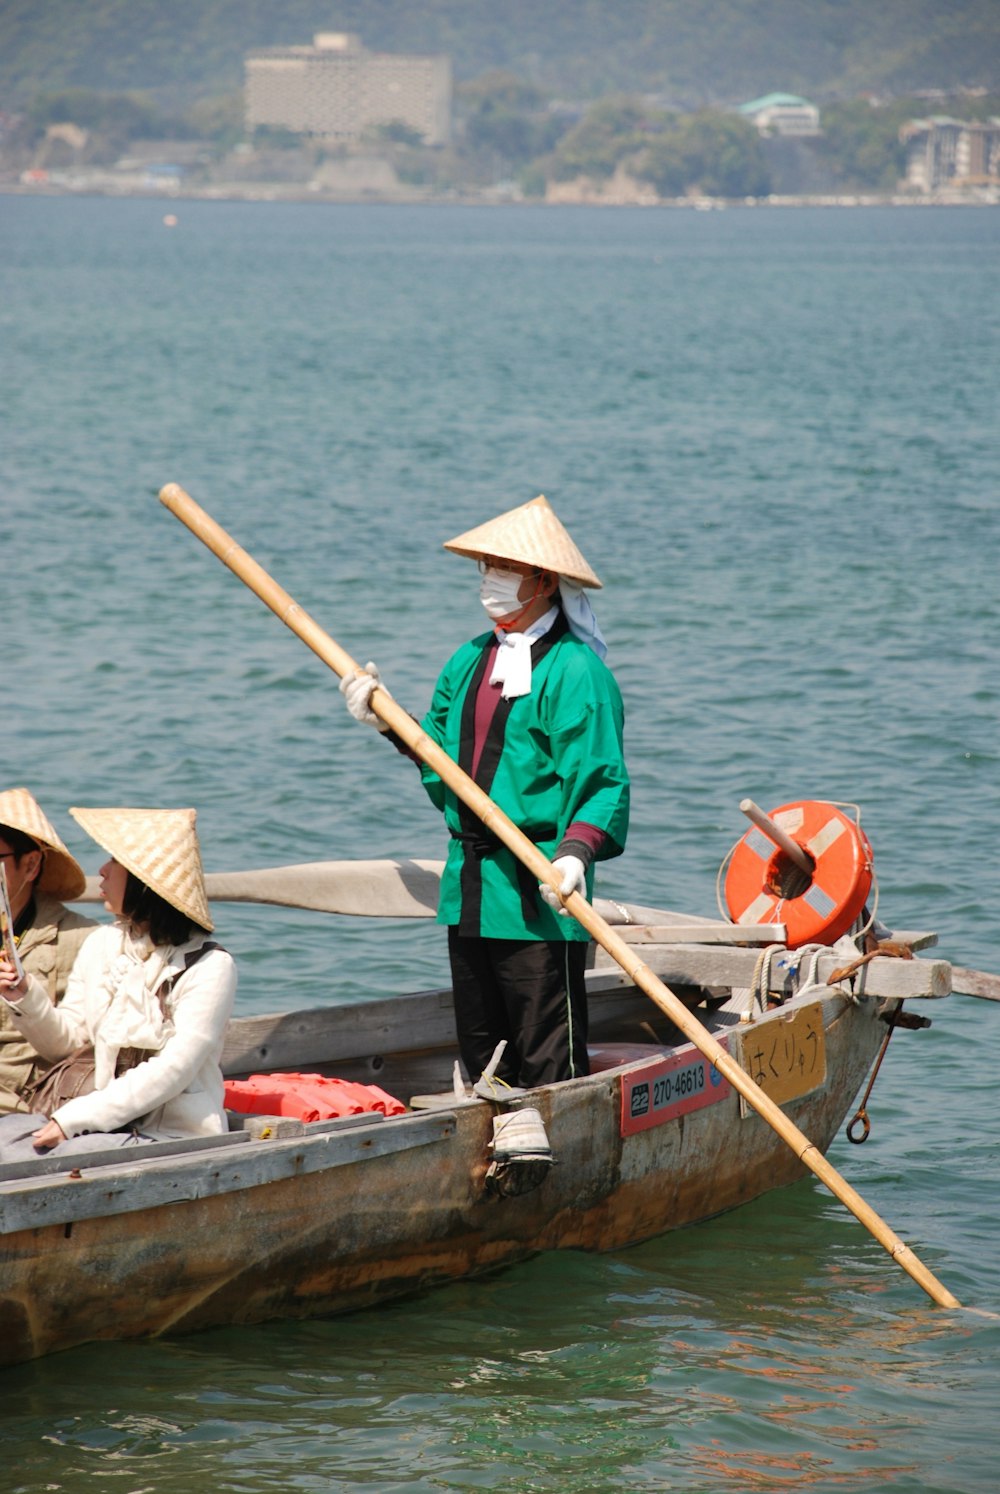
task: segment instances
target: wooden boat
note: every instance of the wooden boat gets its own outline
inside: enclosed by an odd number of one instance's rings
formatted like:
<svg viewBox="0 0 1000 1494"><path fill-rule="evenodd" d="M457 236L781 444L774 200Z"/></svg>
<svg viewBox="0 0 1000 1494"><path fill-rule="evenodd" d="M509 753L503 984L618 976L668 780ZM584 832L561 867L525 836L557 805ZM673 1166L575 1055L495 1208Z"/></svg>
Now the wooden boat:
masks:
<svg viewBox="0 0 1000 1494"><path fill-rule="evenodd" d="M599 948L589 970L592 1076L527 1092L455 1093L455 1046L450 991L429 991L352 1005L233 1020L223 1063L228 1075L305 1069L377 1086L407 1103L402 1115L363 1114L313 1123L234 1115L229 1135L60 1160L56 1156L0 1168L0 1364L11 1364L78 1344L352 1310L558 1249L615 1250L733 1208L803 1175L800 1159ZM886 1034L886 1019L905 999L942 997L951 991L950 966L941 960L876 957L850 977L828 986L843 952L793 953L780 944L781 928L736 926L605 902L599 909L765 1089L824 1152L841 1126ZM383 863L355 879L358 902L394 915L429 913L437 883L434 863ZM553 1160L504 1156L494 1149L494 1118L517 1109L534 1109L544 1125ZM208 879L211 896L241 898L240 877ZM289 868L289 892L273 901L298 901L310 869ZM933 943L933 935L896 935L913 949Z"/></svg>

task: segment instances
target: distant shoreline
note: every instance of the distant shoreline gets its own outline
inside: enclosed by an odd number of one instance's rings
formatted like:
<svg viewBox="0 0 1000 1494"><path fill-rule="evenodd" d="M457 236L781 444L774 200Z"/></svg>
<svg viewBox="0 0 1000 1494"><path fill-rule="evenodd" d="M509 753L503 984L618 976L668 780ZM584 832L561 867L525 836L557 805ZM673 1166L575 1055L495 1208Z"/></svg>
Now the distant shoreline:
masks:
<svg viewBox="0 0 1000 1494"><path fill-rule="evenodd" d="M269 183L236 183L164 190L91 183L84 184L0 182L0 196L59 198L76 197L142 200L167 204L200 201L396 206L400 205L506 207L537 209L577 207L610 209L627 208L647 210L714 211L801 207L844 208L883 207L939 208L944 207L1000 207L1000 189L969 193L937 193L918 196L898 193L857 193L777 195L755 198L712 198L704 197L623 199L590 197L552 201L485 189L478 192L423 193L418 191L342 193L309 189L299 184Z"/></svg>

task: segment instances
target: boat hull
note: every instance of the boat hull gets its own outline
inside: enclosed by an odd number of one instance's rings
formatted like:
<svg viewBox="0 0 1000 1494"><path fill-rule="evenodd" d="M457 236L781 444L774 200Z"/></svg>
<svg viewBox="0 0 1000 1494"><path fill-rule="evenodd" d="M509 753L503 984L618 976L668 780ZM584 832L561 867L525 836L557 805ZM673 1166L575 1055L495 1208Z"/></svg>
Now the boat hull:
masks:
<svg viewBox="0 0 1000 1494"><path fill-rule="evenodd" d="M494 1105L474 1102L356 1128L326 1141L262 1142L144 1169L137 1163L0 1196L0 1364L11 1364L93 1340L130 1338L355 1310L430 1286L490 1271L547 1250L613 1251L727 1211L804 1175L804 1165L757 1114L742 1114L736 1092L645 1129L629 1130L623 1118L623 1092L651 1062L641 1058L590 1077L538 1090L529 1097L543 1117L556 1161L538 1188L519 1196L499 1197L486 1188ZM852 1004L834 991L822 1000L827 1070L821 1087L784 1107L797 1125L825 1152L846 1115L885 1033L874 998ZM40 1223L9 1228L37 1194Z"/></svg>

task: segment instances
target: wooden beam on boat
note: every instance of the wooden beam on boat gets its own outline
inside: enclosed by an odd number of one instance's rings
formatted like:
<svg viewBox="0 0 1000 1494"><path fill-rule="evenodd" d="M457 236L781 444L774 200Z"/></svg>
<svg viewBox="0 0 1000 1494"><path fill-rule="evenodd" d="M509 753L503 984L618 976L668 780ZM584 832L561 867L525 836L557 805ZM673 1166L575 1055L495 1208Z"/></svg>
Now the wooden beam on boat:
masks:
<svg viewBox="0 0 1000 1494"><path fill-rule="evenodd" d="M45 1153L0 1165L0 1185L15 1179L31 1178L36 1179L65 1172L76 1167L92 1168L106 1166L121 1166L123 1161L131 1157L131 1148L119 1145L103 1150L89 1152L72 1157L50 1153ZM233 1131L214 1136L190 1137L143 1144L142 1157L146 1161L167 1156L175 1158L194 1153L210 1150L217 1154L219 1148L249 1144L252 1138L248 1132Z"/></svg>
<svg viewBox="0 0 1000 1494"><path fill-rule="evenodd" d="M447 988L364 1002L362 1019L354 1003L234 1019L229 1024L223 1048L222 1069L226 1076L291 1067L302 1068L305 1054L313 1064L456 1045L452 994Z"/></svg>
<svg viewBox="0 0 1000 1494"><path fill-rule="evenodd" d="M0 1234L132 1212L239 1191L440 1142L453 1136L457 1124L453 1112L441 1111L390 1118L365 1116L366 1124L344 1130L324 1128L289 1139L187 1156L168 1156L87 1171L86 1155L64 1160L78 1176L63 1175L15 1179L3 1184Z"/></svg>
<svg viewBox="0 0 1000 1494"><path fill-rule="evenodd" d="M445 1048L457 1049L452 993L449 987L364 1002L362 1007L352 1003L232 1019L227 1030L222 1057L223 1072L228 1076L338 1062ZM588 970L585 976L593 1020L613 1020L623 1013L631 1015L637 1004L634 987L617 966L612 969ZM648 1016L648 1002L643 998L637 1005ZM373 1068L371 1082L378 1082L377 1071Z"/></svg>
<svg viewBox="0 0 1000 1494"><path fill-rule="evenodd" d="M199 1152L211 1151L216 1156L221 1148L249 1145L259 1138L265 1122L276 1137L303 1135L306 1124L292 1117L265 1116L247 1113L234 1116L229 1123L239 1127L218 1135L176 1138L142 1143L142 1164L164 1158L178 1159ZM73 1170L132 1165L137 1156L130 1148L119 1145L69 1156L53 1152L18 1159L0 1166L0 1186L13 1180L38 1179L51 1175L65 1174ZM347 1115L309 1123L309 1135L315 1135L322 1131L345 1130L360 1125L376 1123L383 1118L380 1111Z"/></svg>
<svg viewBox="0 0 1000 1494"><path fill-rule="evenodd" d="M888 942L904 945L913 951L929 948L937 945L939 937L936 932L924 931L892 930L886 937Z"/></svg>
<svg viewBox="0 0 1000 1494"><path fill-rule="evenodd" d="M223 1072L228 1076L314 1064L326 1064L456 1046L451 990L443 988L363 1003L363 1022L356 1005L348 1004L234 1019L228 1027L222 1059ZM675 984L707 990L751 986L758 957L757 949L669 944L643 946L648 966ZM900 960L878 957L858 973L865 994L886 999L938 998L949 995L951 967L944 961ZM606 959L585 973L592 1023L606 1018L615 1002L631 1003L634 987L618 966ZM773 969L771 987L789 996L793 990L792 971ZM819 980L823 980L844 961L833 952L820 957Z"/></svg>
<svg viewBox="0 0 1000 1494"><path fill-rule="evenodd" d="M664 943L643 945L645 962L654 973L668 984L692 985L707 988L750 987L759 955L757 950L719 945L715 947ZM889 999L941 998L951 994L951 965L945 961L897 959L881 956L872 960L858 972L856 989L863 994ZM771 989L791 995L797 979L792 963L796 953L779 955L772 963ZM843 955L832 950L819 956L816 979L822 984L845 963ZM610 971L612 960L599 949L594 969Z"/></svg>
<svg viewBox="0 0 1000 1494"><path fill-rule="evenodd" d="M681 924L631 925L618 926L617 931L624 942L632 944L669 944L680 943L741 945L784 944L786 936L785 926L780 924L756 925L741 925L722 922L689 922Z"/></svg>

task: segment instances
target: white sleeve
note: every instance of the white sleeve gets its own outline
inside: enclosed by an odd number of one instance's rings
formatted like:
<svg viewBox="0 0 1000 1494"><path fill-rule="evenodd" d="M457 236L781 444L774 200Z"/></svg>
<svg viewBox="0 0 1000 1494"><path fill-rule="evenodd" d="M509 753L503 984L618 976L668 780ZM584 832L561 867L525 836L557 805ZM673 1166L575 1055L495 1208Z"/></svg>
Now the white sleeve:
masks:
<svg viewBox="0 0 1000 1494"><path fill-rule="evenodd" d="M27 993L18 1003L10 1005L10 1013L18 1029L42 1057L53 1061L62 1058L92 1039L86 1016L86 994L91 982L99 979L106 963L108 935L112 930L102 927L94 930L83 943L73 965L62 1002L57 1006L53 1005L45 986L36 976L29 976Z"/></svg>
<svg viewBox="0 0 1000 1494"><path fill-rule="evenodd" d="M85 1131L113 1131L169 1103L191 1088L204 1064L219 1062L224 1034L233 1008L237 979L236 963L227 952L216 948L180 976L169 998L175 1031L162 1048L145 1061L113 1079L104 1089L70 1100L52 1115L68 1136Z"/></svg>

